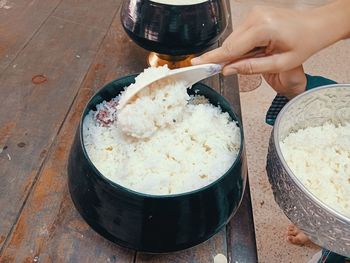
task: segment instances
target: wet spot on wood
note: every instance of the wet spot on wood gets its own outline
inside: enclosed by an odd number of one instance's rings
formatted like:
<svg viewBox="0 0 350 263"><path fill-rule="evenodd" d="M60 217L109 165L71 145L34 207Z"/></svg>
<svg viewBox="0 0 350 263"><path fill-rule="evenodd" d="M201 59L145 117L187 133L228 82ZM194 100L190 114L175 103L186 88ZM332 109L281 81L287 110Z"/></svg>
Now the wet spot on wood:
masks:
<svg viewBox="0 0 350 263"><path fill-rule="evenodd" d="M39 85L37 84L41 84L47 81L47 78L43 75L36 75L32 77L32 83Z"/></svg>
<svg viewBox="0 0 350 263"><path fill-rule="evenodd" d="M40 158L46 157L45 156L47 152L47 150L43 149L45 150L42 150L40 154Z"/></svg>
<svg viewBox="0 0 350 263"><path fill-rule="evenodd" d="M83 220L77 219L73 219L75 220L70 221L68 225L68 226L70 229L82 232L86 231L90 228L89 227Z"/></svg>
<svg viewBox="0 0 350 263"><path fill-rule="evenodd" d="M0 259L1 263L10 263L15 261L12 255L11 257L9 256L2 256ZM26 262L24 261L24 263L28 263Z"/></svg>
<svg viewBox="0 0 350 263"><path fill-rule="evenodd" d="M3 150L5 150L9 147L5 145L3 148Z"/></svg>
<svg viewBox="0 0 350 263"><path fill-rule="evenodd" d="M16 145L20 148L26 147L25 146L27 145L23 142L21 142Z"/></svg>
<svg viewBox="0 0 350 263"><path fill-rule="evenodd" d="M1 127L0 128L0 144L3 144L10 135L13 129L14 129L16 125L17 124L13 122L9 122L5 124Z"/></svg>
<svg viewBox="0 0 350 263"><path fill-rule="evenodd" d="M94 67L95 71L101 70L101 69L105 68L105 65L103 64L97 63Z"/></svg>
<svg viewBox="0 0 350 263"><path fill-rule="evenodd" d="M33 261L31 256L27 257L23 260L23 263L32 263Z"/></svg>

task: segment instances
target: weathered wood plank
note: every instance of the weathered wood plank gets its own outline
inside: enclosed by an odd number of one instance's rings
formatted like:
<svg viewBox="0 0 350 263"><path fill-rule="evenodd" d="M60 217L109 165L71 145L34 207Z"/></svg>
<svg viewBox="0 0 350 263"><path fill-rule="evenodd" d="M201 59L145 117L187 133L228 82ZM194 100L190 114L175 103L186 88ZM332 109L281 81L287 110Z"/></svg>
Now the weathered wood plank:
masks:
<svg viewBox="0 0 350 263"><path fill-rule="evenodd" d="M72 1L63 1L55 10L52 15L65 19L78 24L105 29L105 28L110 26L111 22L111 17L114 17L116 11L114 6L119 5L120 1L112 0L88 0L88 4L86 0L76 0ZM86 18L88 14L88 20Z"/></svg>
<svg viewBox="0 0 350 263"><path fill-rule="evenodd" d="M113 245L104 240L91 230L79 216L73 207L71 201L67 199L68 191L66 185L66 163L75 128L84 105L95 89L101 86L106 82L119 76L141 71L146 65L146 52L130 41L122 29L117 15L109 32L84 82L83 87L71 111L75 117L68 117L58 138L57 143L42 171L36 187L29 199L9 243L5 249L3 255L4 260L14 259L23 260L27 254L32 258L38 256L42 259L53 259L61 261L74 261L76 255L80 255L82 262L88 262L93 259L113 259L119 262L128 262L131 253ZM212 239L205 243L188 251L182 258L198 258L199 253L210 262L216 253L226 253L225 229ZM160 256L152 259L168 262L164 257ZM55 247L60 247L63 253L58 253ZM144 255L140 255L139 260L143 260ZM98 245L99 250L92 249ZM73 245L76 252L72 252ZM40 226L35 222L41 222ZM29 242L34 239L35 243Z"/></svg>
<svg viewBox="0 0 350 263"><path fill-rule="evenodd" d="M146 65L146 52L138 47L128 39L121 27L118 14L115 18L111 27L81 87L80 91L52 149L41 171L36 185L25 206L11 237L7 243L0 258L0 262L25 261L29 262L35 259L45 262L133 262L135 256L133 252L119 247L105 240L88 227L75 210L69 196L67 185L66 164L75 129L84 105L95 90L110 80L129 74L141 71ZM226 246L226 233L225 229L210 240L196 247L181 252L164 255L152 255L138 254L136 260L140 262L213 262L213 258L217 253L230 254ZM15 128L16 124L8 123L0 133L8 133ZM218 89L219 78L215 77L207 81L209 85ZM55 14L61 16L67 21L71 21L72 17ZM82 24L79 20L72 20L77 24ZM231 102L236 103L232 99L228 98Z"/></svg>
<svg viewBox="0 0 350 263"><path fill-rule="evenodd" d="M155 255L138 253L136 258L136 262L159 263L186 263L190 262L195 263L213 263L216 255L220 253L226 255L227 255L226 236L226 232L224 228L223 230L205 242L189 249L173 253L159 255Z"/></svg>
<svg viewBox="0 0 350 263"><path fill-rule="evenodd" d="M136 263L146 262L155 263L166 263L170 262L175 263L185 263L189 262L212 263L215 256L220 253L226 255L228 254L227 242L226 238L227 236L225 227L220 232L205 242L189 249L173 253L166 254L160 255L153 255L149 254L137 253L136 259ZM203 83L216 90L217 92L222 93L221 82L221 76L217 75L202 81ZM210 48L212 49L218 46L220 42ZM232 104L232 98L228 101ZM226 37L225 33L223 37Z"/></svg>
<svg viewBox="0 0 350 263"><path fill-rule="evenodd" d="M74 133L82 111L86 102L93 93L92 89L84 88L79 93L78 98L73 107L48 158L48 160L43 168L38 181L20 217L10 241L5 248L0 258L0 262L32 262L36 259L40 262L82 262L86 263L105 262L133 262L134 255L133 251L123 249L107 241L92 230L80 217L78 213L74 208L68 192L67 183L66 165L69 150L72 143Z"/></svg>
<svg viewBox="0 0 350 263"><path fill-rule="evenodd" d="M253 263L258 262L257 255L257 251L255 237L255 232L252 208L248 177L247 179L247 183L243 199L239 209L227 226L226 232L227 234L228 254L229 262L242 262ZM220 80L221 92L233 107L237 115L242 119L240 101L239 88L237 75L226 77L220 76ZM224 41L233 30L233 25L229 22L228 28L219 42L219 46ZM230 1L226 0L228 10L230 10Z"/></svg>
<svg viewBox="0 0 350 263"><path fill-rule="evenodd" d="M117 15L95 58L93 63L82 85L78 95L61 130L49 156L42 169L37 183L25 206L11 237L0 258L0 262L21 262L26 260L31 261L36 257L42 262L118 262L125 263L134 261L135 255L133 251L127 250L115 245L101 237L86 224L75 209L69 195L67 184L67 176L66 167L69 152L82 110L88 100L98 88L113 79L140 71L146 67L146 52L132 43L124 33L120 25L119 15Z"/></svg>
<svg viewBox="0 0 350 263"><path fill-rule="evenodd" d="M238 79L237 75L223 77L225 76L221 75L220 76L220 91L223 96L228 100L234 109L235 113L240 117L241 117L241 110L240 101L239 90ZM221 46L225 39L231 34L233 30L233 26L231 18L230 17L229 22L227 28L223 35L219 40L217 45ZM226 0L227 10L231 10L230 5L230 1Z"/></svg>
<svg viewBox="0 0 350 263"><path fill-rule="evenodd" d="M231 262L238 262L257 263L258 261L256 246L254 224L252 213L251 199L250 197L249 182L247 182L246 189L241 205L239 209L236 214L227 226L228 244L229 249L228 252L228 256Z"/></svg>
<svg viewBox="0 0 350 263"><path fill-rule="evenodd" d="M158 255L147 254L141 253L137 253L136 259L136 263L148 262L151 263L166 263L170 262L175 263L185 263L189 262L212 263L215 256L220 253L226 255L227 255L227 249L226 230L224 227L222 230L210 239L203 243L189 249L173 253ZM221 91L221 78L218 74L202 81L206 85L207 85L220 93ZM218 46L219 43L210 48L212 49Z"/></svg>
<svg viewBox="0 0 350 263"><path fill-rule="evenodd" d="M92 61L107 30L96 29L83 25L78 25L56 17L51 17L45 23L33 40L22 51L14 62L15 67L9 67L0 78L1 87L0 94L3 109L0 113L0 148L7 147L0 155L0 176L1 180L0 189L0 249L4 243L37 177L39 170L76 94L81 83ZM47 81L39 85L32 84L32 77L39 74L44 75ZM116 11L121 1L117 1L110 8ZM89 13L86 13L86 20L89 21ZM91 6L92 14L95 7Z"/></svg>
<svg viewBox="0 0 350 263"><path fill-rule="evenodd" d="M62 0L39 0L35 1L21 0L3 0L0 9L0 74L13 60L26 44L38 30L42 24L58 5Z"/></svg>

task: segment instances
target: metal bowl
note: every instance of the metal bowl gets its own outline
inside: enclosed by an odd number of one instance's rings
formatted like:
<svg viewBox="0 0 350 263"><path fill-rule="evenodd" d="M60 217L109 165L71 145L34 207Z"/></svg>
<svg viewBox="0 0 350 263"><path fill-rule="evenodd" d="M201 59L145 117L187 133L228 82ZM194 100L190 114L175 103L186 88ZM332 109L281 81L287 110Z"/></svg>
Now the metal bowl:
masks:
<svg viewBox="0 0 350 263"><path fill-rule="evenodd" d="M246 182L247 169L244 156L243 130L239 120L227 101L218 93L204 84L195 84L187 93L203 95L214 105L220 105L223 111L228 112L232 118L237 121L241 132L241 147L237 158L227 172L214 182L200 189L181 194L158 196L139 193L121 186L111 181L98 171L90 160L83 143L83 134L82 123L85 116L100 103L104 100L109 100L116 96L127 86L134 82L135 75L118 79L108 84L97 92L89 101L83 113L70 153L68 165L68 183L71 196L75 207L87 223L97 232L106 238L122 246L142 251L157 253L181 250L198 244L208 239L223 228L237 210L242 199Z"/></svg>
<svg viewBox="0 0 350 263"><path fill-rule="evenodd" d="M331 85L318 88L308 91L298 96L289 102L282 110L278 116L271 135L267 159L267 172L274 195L276 201L289 219L303 231L306 233L313 242L321 246L344 256L350 256L350 219L334 210L330 207L322 202L309 191L298 179L293 173L288 166L282 155L279 142L285 138L289 133L299 129L311 126L315 127L329 121L336 123L350 122L350 85L340 85Z"/></svg>

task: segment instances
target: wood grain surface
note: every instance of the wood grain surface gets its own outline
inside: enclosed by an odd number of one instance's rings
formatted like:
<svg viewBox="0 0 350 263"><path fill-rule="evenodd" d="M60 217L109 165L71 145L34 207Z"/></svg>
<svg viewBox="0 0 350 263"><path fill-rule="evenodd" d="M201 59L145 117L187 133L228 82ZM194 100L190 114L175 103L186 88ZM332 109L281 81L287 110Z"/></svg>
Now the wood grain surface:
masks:
<svg viewBox="0 0 350 263"><path fill-rule="evenodd" d="M4 69L0 74L2 109L0 113L0 176L1 180L0 191L0 262L157 262L212 262L215 255L219 253L227 255L232 262L256 262L256 251L249 193L247 193L240 210L229 225L209 240L195 247L179 252L160 255L145 254L123 248L108 241L92 230L84 221L75 209L69 195L67 184L67 161L69 152L84 106L95 91L113 79L142 71L147 66L146 61L147 52L134 44L123 31L118 11L122 1L112 0L101 1L95 0L47 1L45 8L47 17L35 18L43 22L33 22L31 38L19 38L15 40L18 46L11 61L0 56L0 71L2 64ZM240 114L238 87L236 77L225 78L217 75L204 82L222 93L234 107L236 112ZM19 32L18 25L14 23L14 28ZM233 28L228 28L227 35Z"/></svg>
<svg viewBox="0 0 350 263"><path fill-rule="evenodd" d="M0 93L2 100L2 109L0 113L0 149L6 148L0 155L0 176L1 180L0 189L0 247L2 246L19 214L36 179L49 150L76 95L83 79L106 33L98 29L80 25L55 17L49 17L37 34L19 54L13 63L17 67L8 67L0 77L1 88ZM40 84L34 84L32 79L39 75L43 76L47 80ZM118 6L114 5L113 8L117 11ZM86 20L90 19L86 15Z"/></svg>
<svg viewBox="0 0 350 263"><path fill-rule="evenodd" d="M15 59L18 54L33 37L38 31L47 18L49 17L62 0L39 0L35 1L21 0L2 0L0 11L0 75L4 69L9 66L11 62Z"/></svg>

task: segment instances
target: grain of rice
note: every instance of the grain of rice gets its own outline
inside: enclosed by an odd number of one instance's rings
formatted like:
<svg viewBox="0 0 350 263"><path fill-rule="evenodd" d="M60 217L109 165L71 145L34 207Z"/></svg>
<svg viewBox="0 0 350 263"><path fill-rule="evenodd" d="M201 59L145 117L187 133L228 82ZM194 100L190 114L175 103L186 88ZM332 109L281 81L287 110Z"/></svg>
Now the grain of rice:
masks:
<svg viewBox="0 0 350 263"><path fill-rule="evenodd" d="M200 98L200 104L190 103L194 101L187 93L187 87L180 81L165 83L158 87L146 90L139 94L138 99L118 112L117 103L121 97L126 96L129 88L135 88L152 78L160 74L167 74L168 68L148 68L136 78L136 82L117 98L109 102L103 102L97 106L97 111L90 111L83 121L83 133L84 143L89 157L100 172L109 179L127 188L144 193L158 195L176 194L191 191L205 186L221 177L233 164L238 154L240 147L240 130L236 123L232 121L228 113Z"/></svg>
<svg viewBox="0 0 350 263"><path fill-rule="evenodd" d="M282 153L288 165L294 174L305 186L314 195L321 201L340 213L350 218L350 124L340 125L337 126L332 123L325 123L324 125L316 127L309 127L288 135L280 144Z"/></svg>

